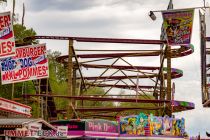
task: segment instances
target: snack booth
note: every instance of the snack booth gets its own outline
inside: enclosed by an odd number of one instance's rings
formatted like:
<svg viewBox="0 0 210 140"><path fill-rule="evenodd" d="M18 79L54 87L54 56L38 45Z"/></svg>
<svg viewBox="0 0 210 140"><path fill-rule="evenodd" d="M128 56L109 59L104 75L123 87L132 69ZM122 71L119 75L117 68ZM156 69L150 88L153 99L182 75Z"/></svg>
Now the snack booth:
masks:
<svg viewBox="0 0 210 140"><path fill-rule="evenodd" d="M83 139L87 140L91 139L92 140L113 139L118 139L118 127L117 123L112 121L100 119L82 119L80 120L63 120L55 121L51 122L52 125L57 127L60 126L66 126L68 127L67 138L71 139L75 139L79 140Z"/></svg>

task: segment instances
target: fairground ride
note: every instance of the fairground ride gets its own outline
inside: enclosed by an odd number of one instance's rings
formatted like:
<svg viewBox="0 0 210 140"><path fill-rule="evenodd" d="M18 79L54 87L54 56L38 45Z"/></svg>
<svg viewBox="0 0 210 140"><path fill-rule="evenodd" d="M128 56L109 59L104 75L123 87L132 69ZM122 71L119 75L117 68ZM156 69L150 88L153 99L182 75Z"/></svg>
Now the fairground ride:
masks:
<svg viewBox="0 0 210 140"><path fill-rule="evenodd" d="M60 36L34 36L25 38L25 42L35 39L42 39L65 40L69 41L69 50L68 55L62 56L57 58L57 61L67 66L68 70L68 92L65 96L52 93L47 88L48 92L42 92L46 94L25 95L30 96L36 96L46 98L68 98L70 107L66 108L67 116L71 116L68 113L74 112L75 116L79 118L91 118L95 117L100 118L114 118L119 115L124 116L129 115L126 111L132 112L130 110L146 111L151 110L155 111L157 115L162 115L166 114L171 116L173 112L177 112L194 109L194 104L189 102L173 100L171 79L179 78L183 76L182 70L171 67L171 59L173 59L189 55L194 51L193 45L189 45L172 48L168 46L165 40L128 39L106 38L75 37ZM88 107L82 104L87 101L108 102L123 102L134 103L137 105L130 107L97 107L93 105ZM159 60L158 66L135 65L128 61L129 58L143 60L144 64L148 65L150 61ZM87 94L86 90L92 87L103 87L106 91L104 95ZM76 43L88 43L88 49L82 49L73 45ZM117 93L109 94L116 89L125 89L126 92L123 96ZM100 43L104 45L110 44L116 46L109 49L101 49ZM81 81L80 84L79 91L76 92L76 85L77 81ZM89 49L90 44L98 45L97 49ZM82 101L81 106L77 106L77 102L78 100ZM143 104L143 107L138 107L138 104ZM166 61L167 67L164 66L164 61ZM54 109L52 112L59 112ZM143 49L133 49L135 47ZM109 48L104 46L101 48ZM148 104L153 105L148 107Z"/></svg>

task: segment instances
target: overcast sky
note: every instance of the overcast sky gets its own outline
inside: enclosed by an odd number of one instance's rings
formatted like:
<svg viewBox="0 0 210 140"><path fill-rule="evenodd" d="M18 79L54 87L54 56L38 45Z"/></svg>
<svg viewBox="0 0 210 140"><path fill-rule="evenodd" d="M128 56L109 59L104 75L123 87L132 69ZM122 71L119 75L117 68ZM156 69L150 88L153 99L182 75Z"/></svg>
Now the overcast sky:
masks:
<svg viewBox="0 0 210 140"><path fill-rule="evenodd" d="M153 21L149 18L148 13L151 10L163 10L167 8L168 0L25 0L26 12L25 19L25 24L27 27L31 27L36 31L38 35L54 35L71 36L94 37L125 38L154 39L159 39L160 33L160 29L162 22L162 17L160 13L156 13L157 20ZM195 103L195 110L183 112L175 114L178 118L183 117L186 119L186 126L187 132L191 135L198 135L199 131L204 136L206 131L210 131L210 109L202 107L201 101L200 64L200 51L199 28L198 9L195 13L193 29L192 43L195 47L195 52L189 56L184 57L172 60L172 67L182 69L185 75L181 78L172 81L176 83L176 92L175 99L187 101ZM41 42L46 42L48 49L60 51L64 54L67 54L67 49L68 41L57 41L41 40ZM174 8L179 8L198 7L203 6L203 0L174 0ZM19 21L21 21L22 10L22 3L24 0L18 0L16 3L16 12L19 13ZM130 59L135 65L143 62L140 60ZM6 9L11 10L11 0L8 0L9 2ZM81 48L88 44L77 44ZM91 44L90 48L94 48L96 44Z"/></svg>

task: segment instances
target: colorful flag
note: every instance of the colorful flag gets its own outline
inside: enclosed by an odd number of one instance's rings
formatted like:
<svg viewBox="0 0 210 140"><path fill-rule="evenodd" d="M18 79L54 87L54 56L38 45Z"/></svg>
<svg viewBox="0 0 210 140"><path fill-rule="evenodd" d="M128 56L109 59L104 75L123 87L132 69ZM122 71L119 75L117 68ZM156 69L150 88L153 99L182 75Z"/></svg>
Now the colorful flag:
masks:
<svg viewBox="0 0 210 140"><path fill-rule="evenodd" d="M164 19L163 24L167 37L167 41L168 45L186 45L190 44L191 38L193 21L194 13L194 9L189 9L191 10L183 10L179 11L175 10L171 11L162 11L163 21Z"/></svg>

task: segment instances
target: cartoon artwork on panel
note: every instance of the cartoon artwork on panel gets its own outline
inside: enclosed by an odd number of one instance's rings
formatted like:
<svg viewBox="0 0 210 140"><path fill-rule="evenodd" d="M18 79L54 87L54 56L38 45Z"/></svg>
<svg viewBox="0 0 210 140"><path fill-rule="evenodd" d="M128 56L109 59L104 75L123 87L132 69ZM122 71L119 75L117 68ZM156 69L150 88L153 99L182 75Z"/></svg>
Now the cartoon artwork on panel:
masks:
<svg viewBox="0 0 210 140"><path fill-rule="evenodd" d="M151 113L148 117L148 122L150 133L150 135L153 135L154 127L154 115Z"/></svg>
<svg viewBox="0 0 210 140"><path fill-rule="evenodd" d="M176 120L175 129L175 135L177 136L181 135L181 129L180 128L181 124L181 120L179 119Z"/></svg>
<svg viewBox="0 0 210 140"><path fill-rule="evenodd" d="M183 118L181 118L181 126L180 124L181 132L181 136L184 136L186 132L185 131L185 119Z"/></svg>
<svg viewBox="0 0 210 140"><path fill-rule="evenodd" d="M175 136L176 136L176 119L172 119L172 125L171 134Z"/></svg>
<svg viewBox="0 0 210 140"><path fill-rule="evenodd" d="M184 118L180 118L182 119L172 119L172 125L171 134L175 136L184 136L186 132L185 131L185 122Z"/></svg>
<svg viewBox="0 0 210 140"><path fill-rule="evenodd" d="M142 113L140 113L137 117L137 122L136 120L137 126L137 135L145 135L145 130L144 129L146 126L148 122L148 118L146 114Z"/></svg>
<svg viewBox="0 0 210 140"><path fill-rule="evenodd" d="M156 116L154 117L153 128L153 134L156 135L162 135L162 117L158 117Z"/></svg>
<svg viewBox="0 0 210 140"><path fill-rule="evenodd" d="M138 114L140 115L134 115L120 118L120 134L133 135L139 136L142 135L159 135L178 136L184 136L186 132L185 131L185 122L184 118L181 119L171 118L168 116L167 115L163 117L154 116L153 114L147 115L143 113Z"/></svg>
<svg viewBox="0 0 210 140"><path fill-rule="evenodd" d="M163 134L166 135L171 135L172 123L171 125L172 121L171 118L168 116L166 114L163 118Z"/></svg>
<svg viewBox="0 0 210 140"><path fill-rule="evenodd" d="M121 133L126 134L131 134L129 135L134 134L136 134L136 117L127 117L123 119L123 121L122 119L120 123L121 125Z"/></svg>
<svg viewBox="0 0 210 140"><path fill-rule="evenodd" d="M127 130L128 134L136 134L136 118L128 118L128 126L126 128L128 131Z"/></svg>

